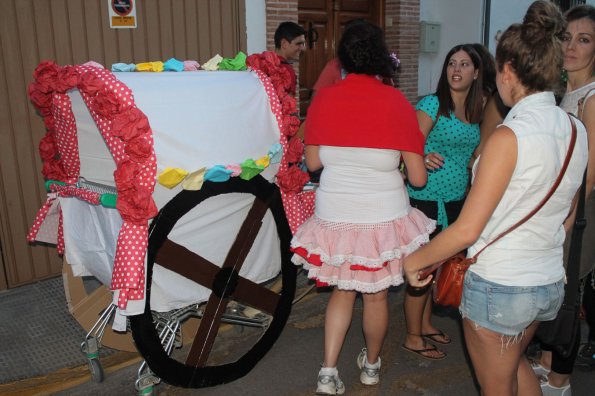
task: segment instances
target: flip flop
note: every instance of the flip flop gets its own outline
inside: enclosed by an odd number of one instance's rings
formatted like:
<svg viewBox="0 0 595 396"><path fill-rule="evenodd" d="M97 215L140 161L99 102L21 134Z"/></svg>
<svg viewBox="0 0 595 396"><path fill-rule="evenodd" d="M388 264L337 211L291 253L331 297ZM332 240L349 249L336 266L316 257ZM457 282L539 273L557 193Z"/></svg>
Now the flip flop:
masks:
<svg viewBox="0 0 595 396"><path fill-rule="evenodd" d="M440 331L436 333L425 334L421 334L421 336L439 344L441 344L446 345L451 343L452 339L442 331ZM441 337L444 339L448 339L447 343L436 337Z"/></svg>
<svg viewBox="0 0 595 396"><path fill-rule="evenodd" d="M425 359L430 360L441 360L443 359L448 355L443 351L438 350L436 346L434 345L433 344L431 348L419 349L414 349L407 347L403 344L400 346L405 350ZM438 357L434 357L426 355L423 353L432 352L434 351L443 352L443 355Z"/></svg>

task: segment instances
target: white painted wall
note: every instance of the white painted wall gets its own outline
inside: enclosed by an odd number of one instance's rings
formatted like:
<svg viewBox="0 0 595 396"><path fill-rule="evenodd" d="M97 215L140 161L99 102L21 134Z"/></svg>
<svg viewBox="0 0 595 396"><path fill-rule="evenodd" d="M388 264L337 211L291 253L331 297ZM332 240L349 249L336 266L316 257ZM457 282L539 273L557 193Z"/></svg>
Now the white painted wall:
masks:
<svg viewBox="0 0 595 396"><path fill-rule="evenodd" d="M260 53L266 50L266 15L265 0L246 0L246 19L247 41L247 47L248 55L255 53Z"/></svg>
<svg viewBox="0 0 595 396"><path fill-rule="evenodd" d="M435 53L419 53L419 69L418 92L420 96L426 95L435 91L445 56L453 46L462 43L483 42L483 21L485 0L420 0L420 21L429 21L441 23L441 35L439 51ZM494 38L499 30L504 31L510 24L520 22L529 6L534 0L491 0L490 21L488 39L488 48L494 54L496 44ZM587 0L586 3L595 6L595 0Z"/></svg>
<svg viewBox="0 0 595 396"><path fill-rule="evenodd" d="M504 32L512 23L520 23L533 0L491 0L490 21L490 29L488 47L492 53L495 53L496 44L495 41L495 37L498 31Z"/></svg>
<svg viewBox="0 0 595 396"><path fill-rule="evenodd" d="M496 44L494 39L498 31L498 30L503 31L512 23L521 23L527 9L533 1L531 0L491 0L491 16L489 42L488 46L491 52L495 53ZM595 7L595 0L587 0L586 3Z"/></svg>
<svg viewBox="0 0 595 396"><path fill-rule="evenodd" d="M471 0L420 0L420 20L440 23L440 43L438 53L420 53L419 58L418 95L423 96L435 91L445 56L453 46L464 43L481 42L483 27L483 1Z"/></svg>

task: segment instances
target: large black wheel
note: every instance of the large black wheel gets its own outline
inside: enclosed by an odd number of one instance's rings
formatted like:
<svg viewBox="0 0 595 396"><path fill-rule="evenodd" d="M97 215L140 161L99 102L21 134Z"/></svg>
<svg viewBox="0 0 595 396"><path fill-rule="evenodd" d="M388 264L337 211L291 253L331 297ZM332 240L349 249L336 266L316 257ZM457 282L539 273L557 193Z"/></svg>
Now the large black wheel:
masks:
<svg viewBox="0 0 595 396"><path fill-rule="evenodd" d="M213 386L233 381L247 374L269 350L278 338L289 317L296 286L296 267L290 262L291 254L289 250L291 235L278 188L259 175L249 181L233 178L223 183L205 182L200 191L182 191L163 207L152 223L149 232L146 304L143 314L130 317L131 330L136 346L153 372L164 381L175 386L194 388ZM184 357L170 356L162 347L151 309L150 302L153 266L154 262L212 290L203 312L198 330L190 347L184 349ZM255 196L254 202L236 237L224 262L221 266L212 263L184 247L168 239L168 235L179 219L206 199L227 193L248 193ZM209 356L219 332L221 321L228 306L232 301L254 308L270 316L271 320L261 333L251 348L235 361L218 365L209 365ZM281 275L282 285L280 293L238 275L243 263L257 235L264 216L270 210L273 216L279 239L281 255Z"/></svg>

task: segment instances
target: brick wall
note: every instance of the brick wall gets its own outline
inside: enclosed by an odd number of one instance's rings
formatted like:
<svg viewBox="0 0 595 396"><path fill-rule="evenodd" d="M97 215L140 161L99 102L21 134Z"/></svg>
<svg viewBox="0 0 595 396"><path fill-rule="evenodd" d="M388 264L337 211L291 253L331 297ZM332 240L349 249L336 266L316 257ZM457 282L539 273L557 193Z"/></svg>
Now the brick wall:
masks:
<svg viewBox="0 0 595 396"><path fill-rule="evenodd" d="M266 49L273 52L275 48L274 41L274 34L279 24L286 21L298 22L298 0L266 0L266 32L267 36ZM296 98L298 101L298 108L299 106L299 95L297 94L299 91L299 63L294 61L293 66L296 73L298 85L296 94Z"/></svg>
<svg viewBox="0 0 595 396"><path fill-rule="evenodd" d="M387 20L392 20L392 26L385 26L387 44L390 50L395 52L401 61L401 65L397 79L398 87L412 103L416 103L418 90L419 39L420 34L419 30L420 12L420 0L385 0L385 13Z"/></svg>
<svg viewBox="0 0 595 396"><path fill-rule="evenodd" d="M298 0L266 0L266 26L267 42L266 44L267 50L274 50L274 34L276 29L281 22L288 21L298 22Z"/></svg>

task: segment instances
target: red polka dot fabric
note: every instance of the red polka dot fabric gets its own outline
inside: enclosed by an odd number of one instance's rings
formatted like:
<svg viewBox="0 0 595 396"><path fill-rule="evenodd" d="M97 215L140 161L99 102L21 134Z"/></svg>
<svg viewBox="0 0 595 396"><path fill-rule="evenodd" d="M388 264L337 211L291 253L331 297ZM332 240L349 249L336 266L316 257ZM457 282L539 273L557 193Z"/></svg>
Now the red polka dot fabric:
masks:
<svg viewBox="0 0 595 396"><path fill-rule="evenodd" d="M148 220L156 215L157 209L152 197L157 172L152 133L146 116L135 106L132 91L107 70L90 64L60 67L46 60L38 66L34 74L35 81L29 85L29 96L44 118L47 133L40 143L40 153L44 163L44 178L72 184L78 181L80 170L76 122L69 97L66 93L69 89L78 88L117 165L114 176L118 193L117 207L123 219L123 225L118 235L116 256L113 269L111 289L119 291L118 308L125 309L129 300L140 300L144 299L145 257L148 240ZM52 186L52 192L39 212L27 237L30 242L34 240L56 196L76 196L94 204L99 204L99 194L71 186ZM61 215L58 226L58 252L63 255L64 249L63 224ZM115 123L119 128L112 128Z"/></svg>
<svg viewBox="0 0 595 396"><path fill-rule="evenodd" d="M157 171L152 133L145 115L135 106L133 93L108 70L91 65L69 66L61 68L51 62L42 62L35 71L36 81L29 86L29 93L33 102L43 116L48 131L40 146L40 153L44 162L44 176L48 179L58 180L71 184L78 180L80 171L76 123L66 90L77 87L117 165L114 175L118 192L117 207L124 220L118 236L112 277L111 290L118 291L118 307L125 310L129 300L143 300L145 288L145 258L148 241L148 220L158 212L152 197ZM267 70L253 69L266 90L271 108L281 131L280 142L283 147L283 157L278 171L285 173L290 167L295 171L300 164L291 164L287 162L288 141L297 131L299 120L295 115L295 98L287 94L286 80L279 65L267 65ZM313 191L300 191L305 181L303 175L298 175L296 181L286 185L297 188L290 190L280 185L281 193L290 228L294 232L313 212L315 195ZM77 196L97 205L99 197L73 187L55 188L37 215L27 239L33 241L56 196ZM58 233L58 252L64 253L63 225L60 217ZM144 155L138 155L140 147L150 147L150 151ZM135 125L127 125L128 120L134 120ZM133 144L137 148L128 150Z"/></svg>
<svg viewBox="0 0 595 396"><path fill-rule="evenodd" d="M302 191L298 193L281 190L281 195L288 222L292 233L295 233L299 226L314 213L315 191ZM287 118L290 114L284 114L282 104L276 89L267 74L260 70L252 69L256 74L262 83L269 98L271 109L277 120L281 133L280 142L283 147L283 158L280 164L279 173L287 171L289 164L286 158L288 147L288 138L286 133L287 127L284 123Z"/></svg>
<svg viewBox="0 0 595 396"><path fill-rule="evenodd" d="M126 308L128 300L140 300L144 299L145 281L145 256L148 243L148 216L144 219L127 219L126 215L121 212L124 221L118 236L112 278L111 290L119 290L118 306L121 310ZM90 66L78 66L79 73L92 73L102 82L105 90L110 93L108 104L99 101L98 97L81 90L81 94L107 145L119 168L131 160L126 151L126 145L130 142L119 136L119 131L114 131L112 127L112 119L117 114L135 106L132 91L108 70ZM133 181L137 188L142 188L152 195L155 183L157 170L152 135L150 129L139 137L145 139L151 148L151 153L145 162L136 167ZM127 196L120 193L121 188L116 177L116 184L119 200ZM156 207L154 213L150 213L151 217L156 214Z"/></svg>

